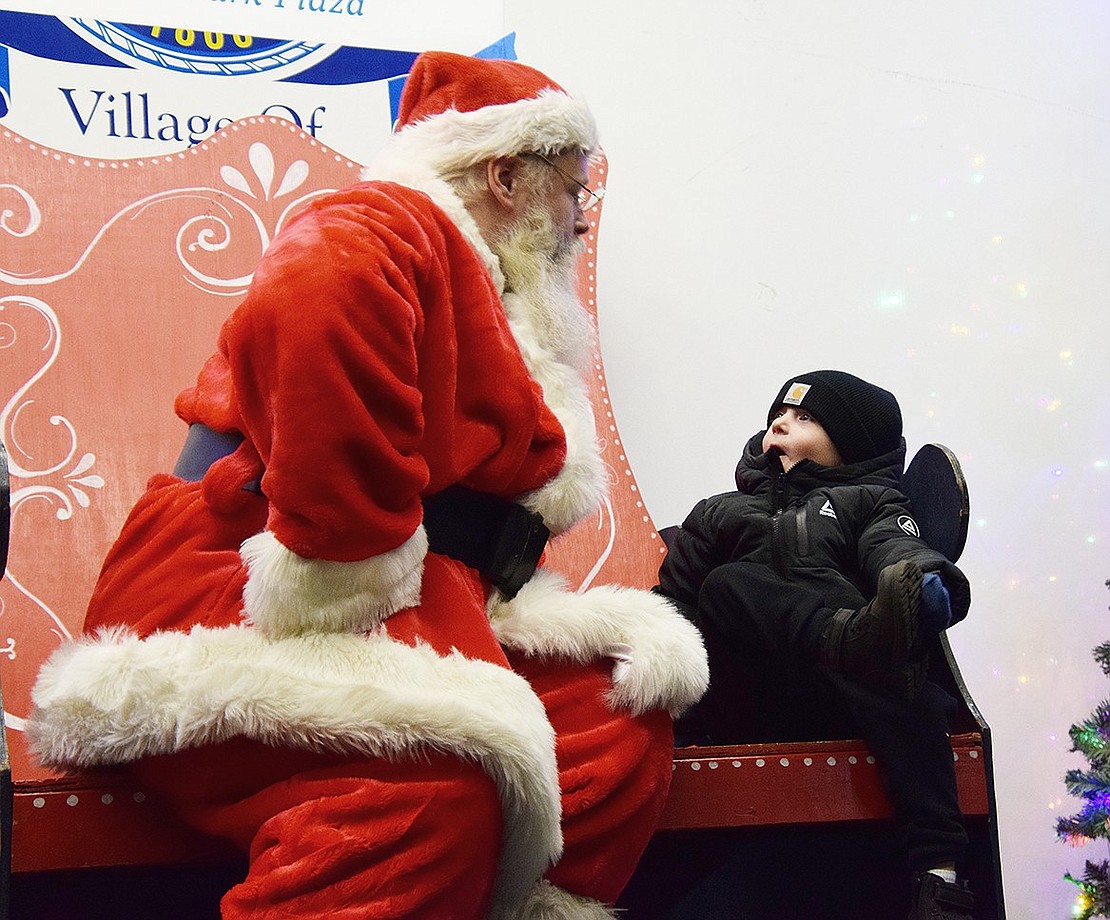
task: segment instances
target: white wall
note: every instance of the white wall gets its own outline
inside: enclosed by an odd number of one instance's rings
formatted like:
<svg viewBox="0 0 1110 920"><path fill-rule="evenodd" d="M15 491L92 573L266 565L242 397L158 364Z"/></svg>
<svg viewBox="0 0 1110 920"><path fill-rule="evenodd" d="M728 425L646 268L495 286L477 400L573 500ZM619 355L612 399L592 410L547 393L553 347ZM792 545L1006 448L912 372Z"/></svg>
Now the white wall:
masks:
<svg viewBox="0 0 1110 920"><path fill-rule="evenodd" d="M1105 252L1110 235L1110 7L1099 0L954 2L699 0L693 3L505 0L505 27L516 32L518 54L590 100L599 119L611 172L598 251L602 345L617 423L656 525L678 522L698 497L731 487L734 462L780 384L793 373L827 366L846 369L893 389L901 399L910 450L935 439L953 446L963 460L972 495L972 530L962 563L974 586L973 613L950 634L968 684L993 729L1008 912L1012 920L1069 916L1076 891L1061 875L1107 855L1104 841L1075 851L1055 840L1054 819L1079 807L1061 782L1066 768L1083 765L1066 732L1110 691L1089 650L1110 636L1110 552L1110 260Z"/></svg>

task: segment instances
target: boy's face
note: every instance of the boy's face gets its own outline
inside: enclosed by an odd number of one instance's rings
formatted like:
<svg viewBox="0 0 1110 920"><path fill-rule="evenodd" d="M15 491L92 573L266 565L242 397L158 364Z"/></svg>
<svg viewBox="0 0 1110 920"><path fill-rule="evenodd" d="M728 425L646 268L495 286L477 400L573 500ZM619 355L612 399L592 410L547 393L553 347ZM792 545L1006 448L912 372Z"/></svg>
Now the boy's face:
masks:
<svg viewBox="0 0 1110 920"><path fill-rule="evenodd" d="M788 471L801 460L808 459L824 466L840 466L843 462L841 456L821 424L805 410L793 406L781 405L775 412L770 426L764 436L762 444L764 452L774 450L780 455L783 470Z"/></svg>

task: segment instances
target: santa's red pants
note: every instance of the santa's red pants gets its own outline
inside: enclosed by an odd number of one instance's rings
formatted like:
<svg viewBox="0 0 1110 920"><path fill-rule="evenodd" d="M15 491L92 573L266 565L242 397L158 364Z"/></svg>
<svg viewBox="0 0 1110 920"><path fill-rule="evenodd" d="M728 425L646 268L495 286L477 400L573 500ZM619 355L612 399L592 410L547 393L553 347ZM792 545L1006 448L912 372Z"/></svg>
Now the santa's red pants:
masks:
<svg viewBox="0 0 1110 920"><path fill-rule="evenodd" d="M235 841L249 854L248 876L223 897L224 920L357 920L482 920L492 893L501 841L501 810L495 784L478 766L441 753L400 760L356 759L268 746L245 738L138 762L139 779L164 796L189 824ZM656 825L670 781L672 754L671 721L660 711L635 718L611 710L602 697L610 685L608 661L578 667L516 657L510 661L541 698L556 734L565 854L546 874L553 885L612 904L627 882Z"/></svg>

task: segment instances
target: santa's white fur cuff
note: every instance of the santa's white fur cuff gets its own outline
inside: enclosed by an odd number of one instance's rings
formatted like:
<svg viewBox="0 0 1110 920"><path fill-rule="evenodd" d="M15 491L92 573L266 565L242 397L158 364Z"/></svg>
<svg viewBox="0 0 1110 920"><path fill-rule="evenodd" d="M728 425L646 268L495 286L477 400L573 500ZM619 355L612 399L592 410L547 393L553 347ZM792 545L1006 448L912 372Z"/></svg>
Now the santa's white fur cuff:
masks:
<svg viewBox="0 0 1110 920"><path fill-rule="evenodd" d="M700 632L661 596L643 590L601 585L578 594L568 591L564 578L548 570L539 570L514 599L507 601L495 594L490 609L492 627L501 644L529 655L562 657L580 663L619 653L609 698L612 705L638 714L663 707L676 717L703 696L709 681L707 658Z"/></svg>
<svg viewBox="0 0 1110 920"><path fill-rule="evenodd" d="M244 590L244 612L249 623L273 638L311 633L363 633L379 625L394 612L419 603L424 561L429 543L422 524L407 541L393 550L360 561L340 562L303 558L285 547L268 531L244 540L240 552L250 572Z"/></svg>

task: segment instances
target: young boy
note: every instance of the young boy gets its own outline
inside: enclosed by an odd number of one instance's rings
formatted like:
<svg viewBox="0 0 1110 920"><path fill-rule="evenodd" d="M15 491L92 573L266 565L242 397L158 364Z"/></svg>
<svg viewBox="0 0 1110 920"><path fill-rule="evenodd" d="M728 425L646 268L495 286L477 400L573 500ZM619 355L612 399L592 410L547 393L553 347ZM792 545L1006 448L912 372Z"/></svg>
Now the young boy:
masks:
<svg viewBox="0 0 1110 920"><path fill-rule="evenodd" d="M854 730L867 740L885 777L903 847L915 879L911 918L971 918L971 894L954 872L967 847L947 732L948 695L926 681L928 636L965 617L971 600L967 579L953 564L925 544L899 486L905 458L900 408L893 394L843 371L821 370L790 378L772 401L765 430L749 439L735 473L739 490L700 500L679 530L660 570L657 591L671 598L702 629L710 655L711 685L706 697L679 730L716 743L816 739L819 732Z"/></svg>

